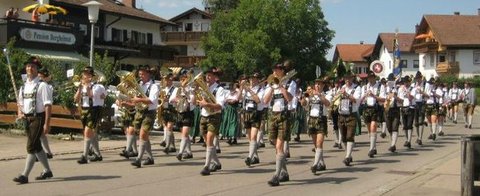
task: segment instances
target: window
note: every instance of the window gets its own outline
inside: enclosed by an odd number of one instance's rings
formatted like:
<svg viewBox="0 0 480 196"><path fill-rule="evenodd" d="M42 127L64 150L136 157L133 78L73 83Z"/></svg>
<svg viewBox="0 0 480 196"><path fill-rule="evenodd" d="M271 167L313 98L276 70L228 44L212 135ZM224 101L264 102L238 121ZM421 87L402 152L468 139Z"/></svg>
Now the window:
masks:
<svg viewBox="0 0 480 196"><path fill-rule="evenodd" d="M128 31L127 30L123 30L123 40L124 42L128 41Z"/></svg>
<svg viewBox="0 0 480 196"><path fill-rule="evenodd" d="M413 60L413 68L419 68L419 60Z"/></svg>
<svg viewBox="0 0 480 196"><path fill-rule="evenodd" d="M205 32L210 30L210 24L208 23L202 23L201 26L201 31Z"/></svg>
<svg viewBox="0 0 480 196"><path fill-rule="evenodd" d="M408 68L408 61L406 60L401 60L400 63L401 68Z"/></svg>
<svg viewBox="0 0 480 196"><path fill-rule="evenodd" d="M438 61L439 63L443 63L446 62L446 54L444 53L439 53L438 56Z"/></svg>
<svg viewBox="0 0 480 196"><path fill-rule="evenodd" d="M153 43L153 37L152 33L147 33L147 43L148 45L152 45Z"/></svg>
<svg viewBox="0 0 480 196"><path fill-rule="evenodd" d="M95 26L94 29L94 37L96 38L100 38L100 32L99 27Z"/></svg>
<svg viewBox="0 0 480 196"><path fill-rule="evenodd" d="M122 30L114 28L112 28L112 36L111 40L114 42L122 42L123 40L122 35L123 37L123 33Z"/></svg>
<svg viewBox="0 0 480 196"><path fill-rule="evenodd" d="M448 57L448 61L451 62L456 62L456 55L455 51L450 51Z"/></svg>
<svg viewBox="0 0 480 196"><path fill-rule="evenodd" d="M480 50L476 50L478 51L473 51L473 63L478 65L479 63L480 65Z"/></svg>
<svg viewBox="0 0 480 196"><path fill-rule="evenodd" d="M185 27L185 31L192 31L193 29L193 24L191 23L186 23Z"/></svg>
<svg viewBox="0 0 480 196"><path fill-rule="evenodd" d="M139 38L138 34L140 34L136 31L131 31L131 39L132 43L138 43Z"/></svg>

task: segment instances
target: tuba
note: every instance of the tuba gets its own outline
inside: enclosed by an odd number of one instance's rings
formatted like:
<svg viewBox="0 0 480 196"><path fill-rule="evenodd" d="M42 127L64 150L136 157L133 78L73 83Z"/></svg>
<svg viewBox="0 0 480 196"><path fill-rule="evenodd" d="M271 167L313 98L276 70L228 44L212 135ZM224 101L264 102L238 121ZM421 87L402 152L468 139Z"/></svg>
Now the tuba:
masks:
<svg viewBox="0 0 480 196"><path fill-rule="evenodd" d="M199 100L204 100L209 103L216 103L216 99L214 95L209 91L209 88L207 84L204 79L204 75L201 73L198 74L198 75L194 77L193 82L195 84L199 87L199 91L195 91L195 95L198 101ZM210 108L205 108L208 112L209 113L216 113Z"/></svg>
<svg viewBox="0 0 480 196"><path fill-rule="evenodd" d="M117 97L118 97L124 100L129 100L135 97L136 97L146 98L147 97L137 82L135 78L135 77L134 73L126 71L118 71L117 70L116 75L120 77L120 82L117 86L118 92L119 90ZM138 110L146 110L148 106L147 104L143 103L136 103L134 107Z"/></svg>

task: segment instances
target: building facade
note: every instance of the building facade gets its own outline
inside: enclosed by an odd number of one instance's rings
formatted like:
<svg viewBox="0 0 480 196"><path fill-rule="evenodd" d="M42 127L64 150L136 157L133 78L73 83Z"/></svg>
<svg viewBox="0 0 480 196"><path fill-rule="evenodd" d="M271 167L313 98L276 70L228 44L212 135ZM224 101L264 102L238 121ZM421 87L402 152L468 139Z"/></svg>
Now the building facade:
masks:
<svg viewBox="0 0 480 196"><path fill-rule="evenodd" d="M346 65L350 63L352 71L356 74L364 75L368 72L369 68L369 60L373 50L374 46L373 44L365 44L362 42L359 44L337 44L335 50L332 62L337 63L335 62L343 61Z"/></svg>

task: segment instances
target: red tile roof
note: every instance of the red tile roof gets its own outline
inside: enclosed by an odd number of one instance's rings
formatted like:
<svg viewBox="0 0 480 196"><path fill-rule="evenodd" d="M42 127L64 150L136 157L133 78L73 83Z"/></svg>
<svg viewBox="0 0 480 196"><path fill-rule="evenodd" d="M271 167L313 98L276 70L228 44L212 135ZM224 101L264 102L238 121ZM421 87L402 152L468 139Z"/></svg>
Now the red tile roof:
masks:
<svg viewBox="0 0 480 196"><path fill-rule="evenodd" d="M98 2L103 4L100 8L101 11L106 12L122 15L124 15L135 18L157 22L172 24L174 24L174 23L168 20L162 18L153 14L147 12L143 10L130 7L117 2L117 3L113 0L97 0ZM54 4L54 2L60 2L73 5L81 6L85 3L91 1L89 0L52 0L50 4Z"/></svg>
<svg viewBox="0 0 480 196"><path fill-rule="evenodd" d="M397 37L400 47L400 51L403 52L411 52L414 39L415 39L415 33L399 33L398 32ZM384 44L388 51L388 52L393 53L393 41L395 37L395 33L380 33L378 38L382 43L376 43L379 44Z"/></svg>
<svg viewBox="0 0 480 196"><path fill-rule="evenodd" d="M444 46L480 46L480 15L425 15L422 19L420 27L425 30L427 24L433 32L433 35L440 44ZM424 33L426 31L420 31L417 35Z"/></svg>
<svg viewBox="0 0 480 196"><path fill-rule="evenodd" d="M188 10L170 19L170 21L175 22L178 20L182 19L184 17L189 15L193 13L199 13L199 14L211 19L213 17L210 14L204 11L197 9L199 8L194 7L194 8Z"/></svg>
<svg viewBox="0 0 480 196"><path fill-rule="evenodd" d="M374 46L373 44L337 44L334 56L334 60L338 60L338 57L344 61L345 62L366 62L365 56L366 57L371 56Z"/></svg>

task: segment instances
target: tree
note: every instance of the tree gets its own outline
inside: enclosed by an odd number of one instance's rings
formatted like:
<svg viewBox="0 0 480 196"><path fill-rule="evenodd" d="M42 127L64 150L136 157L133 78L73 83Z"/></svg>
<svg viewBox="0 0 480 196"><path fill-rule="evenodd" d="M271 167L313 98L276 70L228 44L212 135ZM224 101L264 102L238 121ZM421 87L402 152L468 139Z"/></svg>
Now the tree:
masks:
<svg viewBox="0 0 480 196"><path fill-rule="evenodd" d="M334 35L333 31L328 28L318 0L297 0L293 1L277 0L240 0L237 7L227 12L216 12L209 35L202 41L203 46L206 51L207 59L203 61L202 66L215 66L223 68L229 74L228 78L234 78L238 75L237 71L248 74L257 69L265 74L271 73L270 66L283 60L290 59L298 73L298 77L309 80L315 78L315 68L318 64L323 70L327 70L327 62L325 58L327 51L331 46L330 42Z"/></svg>

